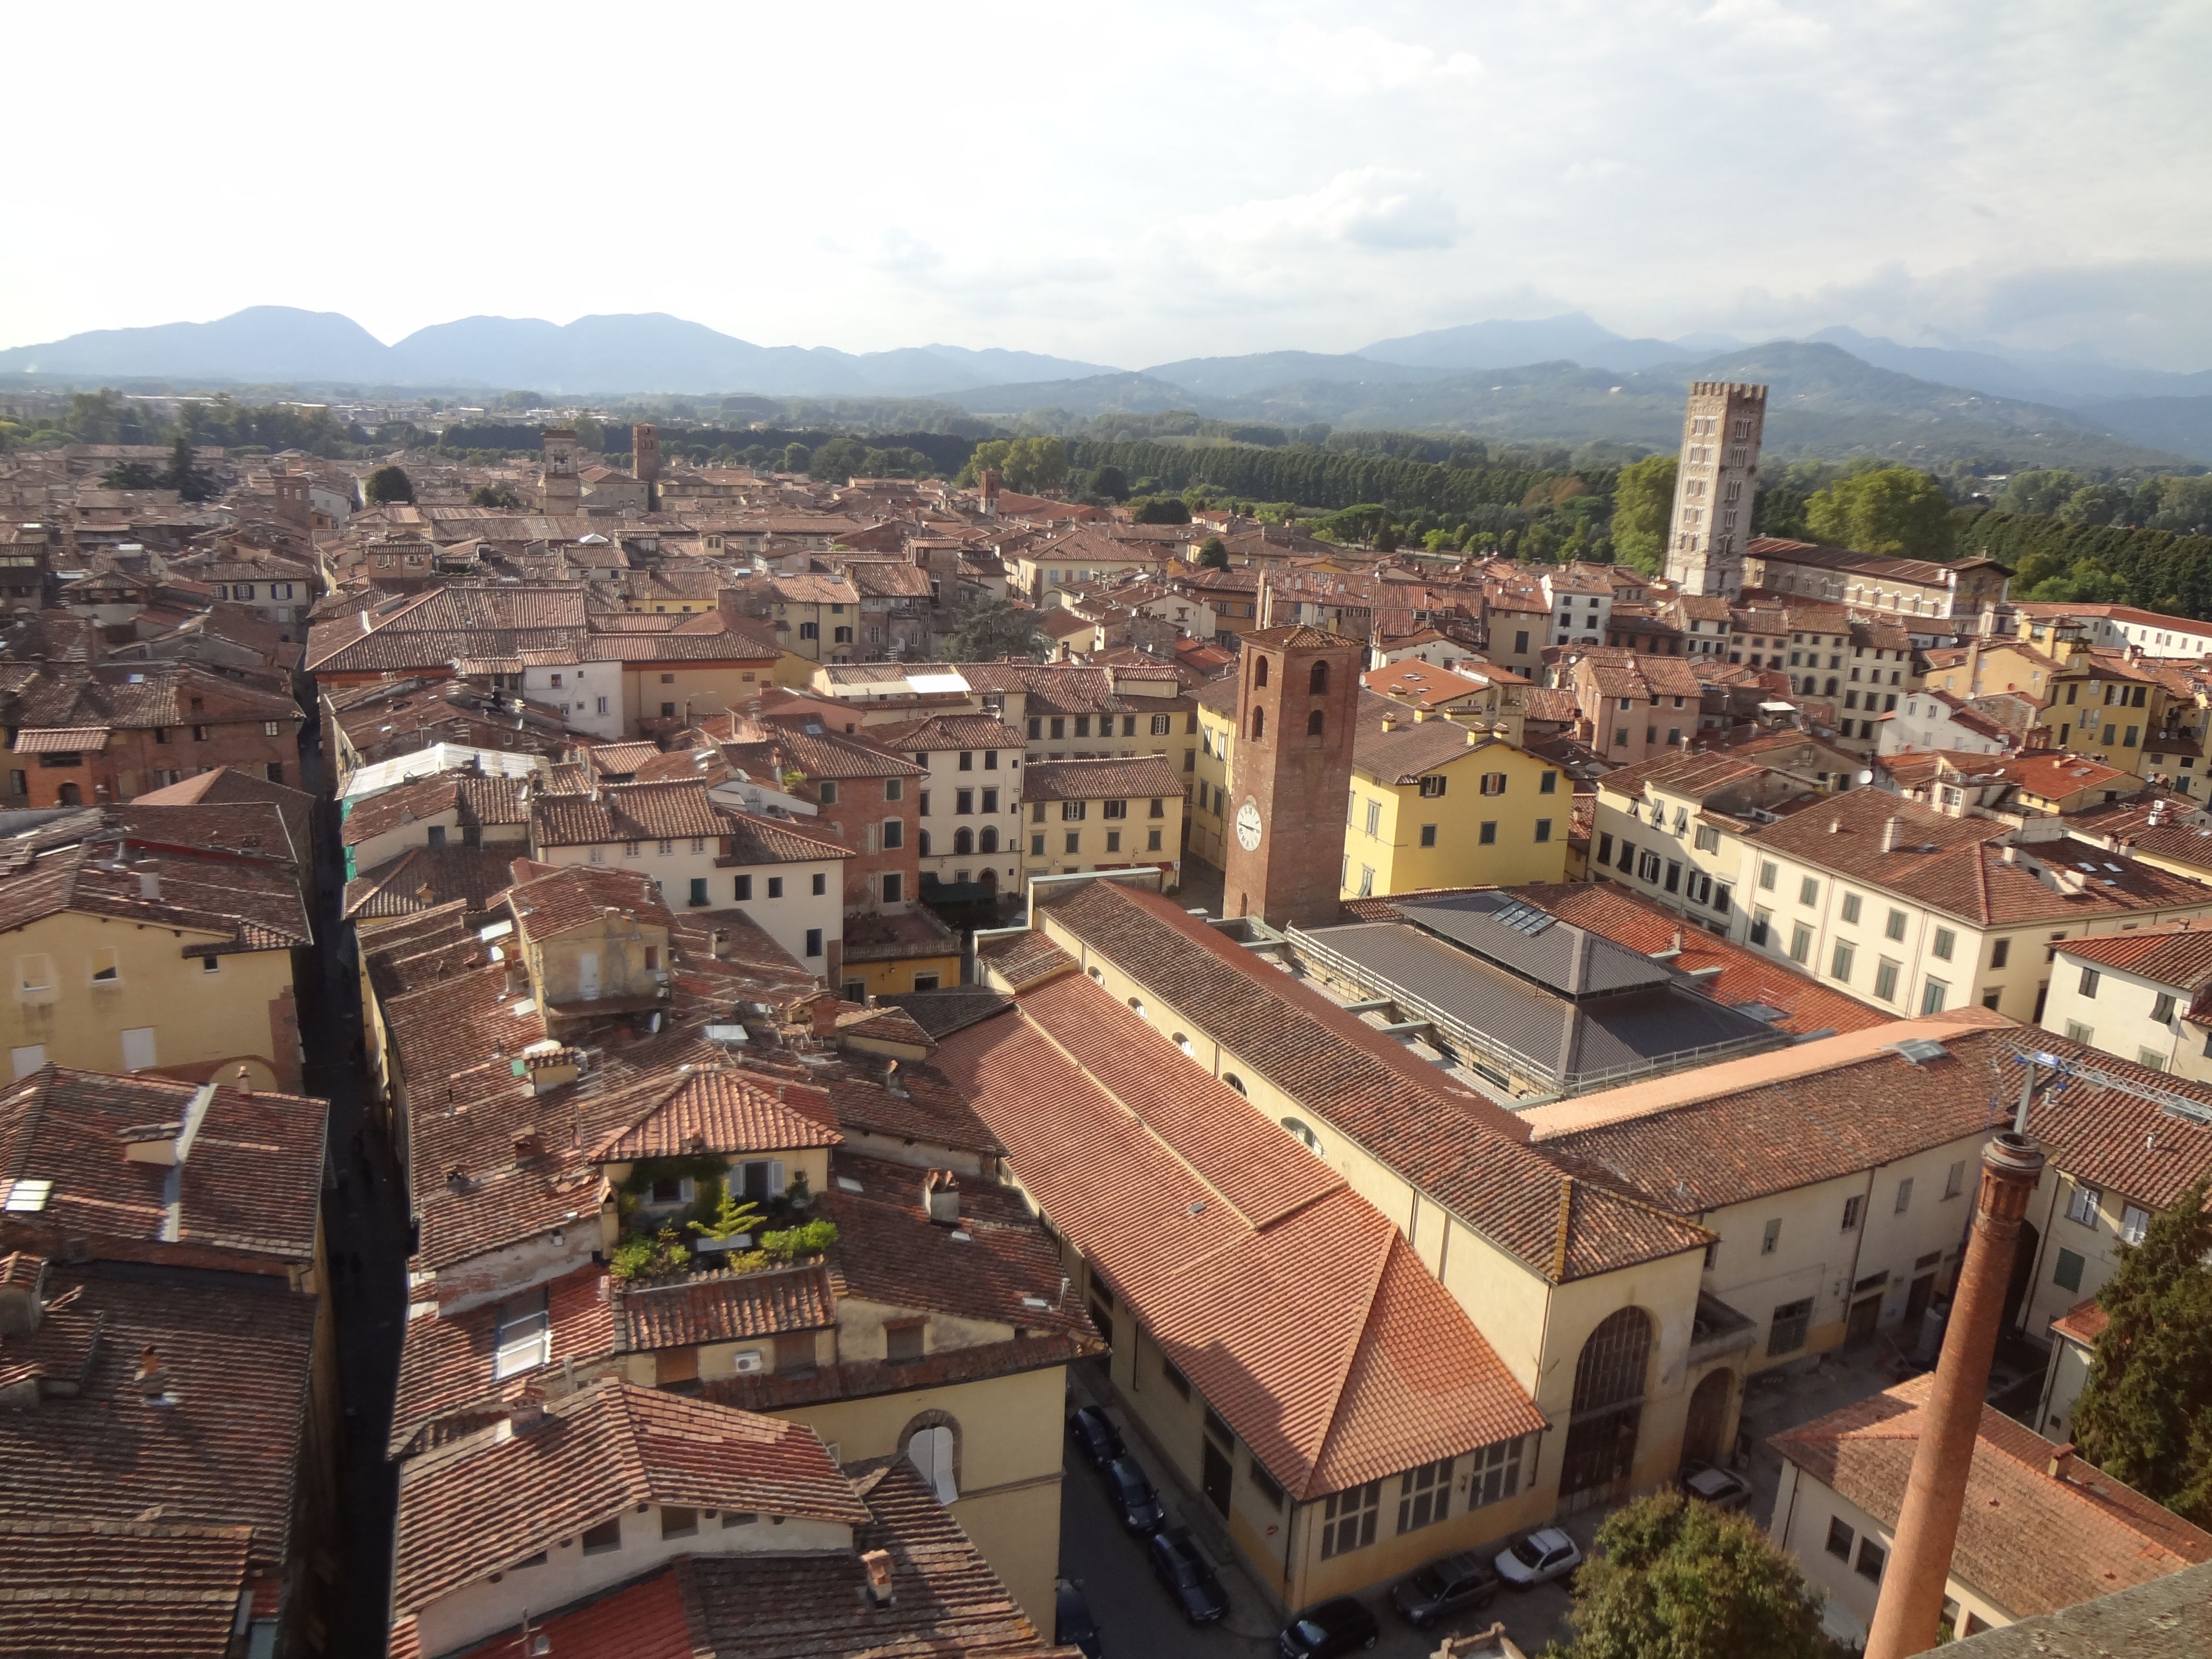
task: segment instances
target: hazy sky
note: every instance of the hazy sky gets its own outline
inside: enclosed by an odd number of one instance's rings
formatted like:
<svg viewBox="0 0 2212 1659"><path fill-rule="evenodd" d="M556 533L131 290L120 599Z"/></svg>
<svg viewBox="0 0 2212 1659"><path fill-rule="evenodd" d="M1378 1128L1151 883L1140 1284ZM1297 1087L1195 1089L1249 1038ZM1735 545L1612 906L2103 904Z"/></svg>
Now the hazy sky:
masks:
<svg viewBox="0 0 2212 1659"><path fill-rule="evenodd" d="M1716 330L1755 337L1841 323L1915 342L1990 337L2023 346L2090 345L2162 368L2212 367L2212 4L2206 0L1483 1L1455 4L790 5L217 4L10 7L12 167L0 277L0 344L33 343L87 328L213 318L254 302L345 312L386 340L452 317L665 310L757 342L868 349L936 340L1051 351L1127 366L1279 347L1339 351L1425 326L1579 309L1633 335Z"/></svg>

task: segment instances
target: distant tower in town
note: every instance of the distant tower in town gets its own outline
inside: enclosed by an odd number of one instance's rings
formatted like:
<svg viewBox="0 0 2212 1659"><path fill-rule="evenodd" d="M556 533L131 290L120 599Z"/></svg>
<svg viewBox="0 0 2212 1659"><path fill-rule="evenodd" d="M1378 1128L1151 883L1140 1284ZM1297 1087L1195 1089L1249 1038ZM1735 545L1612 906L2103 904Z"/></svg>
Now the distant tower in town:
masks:
<svg viewBox="0 0 2212 1659"><path fill-rule="evenodd" d="M540 489L540 511L550 515L575 514L580 509L580 481L578 465L578 441L573 428L543 428L542 432L543 454Z"/></svg>
<svg viewBox="0 0 2212 1659"><path fill-rule="evenodd" d="M648 511L658 507L657 483L660 470L660 456L657 425L640 422L632 425L633 476L646 485L646 506Z"/></svg>
<svg viewBox="0 0 2212 1659"><path fill-rule="evenodd" d="M1686 595L1736 597L1741 592L1767 390L1763 385L1698 381L1690 386L1674 498L1668 526L1666 574Z"/></svg>
<svg viewBox="0 0 2212 1659"><path fill-rule="evenodd" d="M1234 782L1225 854L1224 915L1259 917L1274 927L1333 922L1338 914L1360 669L1365 649L1359 641L1296 623L1248 634L1242 642L1237 734L1231 753Z"/></svg>

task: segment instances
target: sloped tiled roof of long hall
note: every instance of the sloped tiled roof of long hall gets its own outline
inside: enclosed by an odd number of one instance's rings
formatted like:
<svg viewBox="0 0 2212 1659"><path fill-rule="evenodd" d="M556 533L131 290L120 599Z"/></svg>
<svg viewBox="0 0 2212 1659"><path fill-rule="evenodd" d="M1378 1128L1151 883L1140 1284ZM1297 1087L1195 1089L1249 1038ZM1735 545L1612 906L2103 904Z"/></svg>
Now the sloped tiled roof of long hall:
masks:
<svg viewBox="0 0 2212 1659"><path fill-rule="evenodd" d="M1184 913L1171 900L1115 882L1090 881L1041 901L1038 912L1111 959L1122 972L1237 1054L1240 1061L1308 1105L1471 1227L1545 1278L1561 1283L1705 1246L1709 1233L1633 1198L1577 1179L1528 1144L1528 1128L1511 1114L1457 1085L1306 984L1254 960L1243 946Z"/></svg>

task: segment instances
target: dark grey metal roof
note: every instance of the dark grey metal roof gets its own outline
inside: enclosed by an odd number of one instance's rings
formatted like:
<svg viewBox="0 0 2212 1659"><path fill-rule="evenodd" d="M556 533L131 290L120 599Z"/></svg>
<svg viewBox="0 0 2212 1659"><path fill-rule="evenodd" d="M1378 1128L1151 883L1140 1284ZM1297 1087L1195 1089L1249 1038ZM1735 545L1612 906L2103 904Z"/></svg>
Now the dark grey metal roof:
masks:
<svg viewBox="0 0 2212 1659"><path fill-rule="evenodd" d="M2051 1613L2027 1617L2014 1624L1965 1638L1951 1645L1961 1659L2199 1659L2212 1650L2212 1563L2199 1565Z"/></svg>
<svg viewBox="0 0 2212 1659"><path fill-rule="evenodd" d="M1500 1046L1562 1092L1573 1092L1613 1073L1632 1074L1716 1058L1715 1049L1748 1052L1787 1042L1787 1034L1709 999L1662 967L1639 957L1634 960L1658 973L1649 986L1583 1001L1567 998L1437 935L1401 922L1375 922L1299 931L1297 946L1326 966L1325 952L1342 959L1340 971L1397 1002L1402 1014L1440 1017L1439 1036L1477 1059L1481 1041Z"/></svg>
<svg viewBox="0 0 2212 1659"><path fill-rule="evenodd" d="M1668 968L1603 936L1564 921L1504 890L1400 900L1398 908L1404 920L1450 940L1561 994L1583 998L1667 984L1673 976Z"/></svg>

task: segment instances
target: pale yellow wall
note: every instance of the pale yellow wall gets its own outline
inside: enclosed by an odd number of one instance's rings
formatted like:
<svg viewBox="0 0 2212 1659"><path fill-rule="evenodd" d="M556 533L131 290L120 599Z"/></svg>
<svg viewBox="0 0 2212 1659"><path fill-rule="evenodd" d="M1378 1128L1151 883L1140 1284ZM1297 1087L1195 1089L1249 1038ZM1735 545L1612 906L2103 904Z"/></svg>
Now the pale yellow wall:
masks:
<svg viewBox="0 0 2212 1659"><path fill-rule="evenodd" d="M1202 706L1197 709L1201 731L1191 811L1190 849L1193 855L1218 866L1224 863L1227 828L1223 817L1233 814L1234 807L1229 805L1233 789L1233 744L1235 728L1234 713L1224 713ZM1224 815L1215 814L1211 805L1213 789L1219 788L1224 795Z"/></svg>
<svg viewBox="0 0 2212 1659"><path fill-rule="evenodd" d="M213 971L179 953L185 947L228 936L64 911L30 923L9 934L5 951L6 994L0 997L0 1040L9 1050L41 1047L43 1063L111 1072L125 1070L121 1031L149 1027L155 1030L155 1068L164 1071L237 1059L252 1063L256 1086L271 1087L278 1078L267 1061L296 1066L296 1056L275 1054L270 1004L293 988L291 954L283 949L218 956ZM112 981L94 982L92 975L112 960L119 971ZM25 989L25 975L46 981L44 991Z"/></svg>
<svg viewBox="0 0 2212 1659"><path fill-rule="evenodd" d="M1757 1342L1741 1364L1755 1371L1841 1344L1850 1305L1869 1295L1883 1297L1877 1328L1910 1346L1918 1335L1899 1327L1914 1279L1932 1274L1941 1294L1955 1275L1962 1238L1976 1189L1983 1134L1977 1132L1877 1168L1745 1201L1699 1217L1700 1223L1721 1235L1704 1287L1759 1324ZM1774 1357L1766 1352L1773 1309L1808 1297L1814 1303L1805 1347ZM1861 1198L1858 1224L1849 1232L1841 1227L1847 1200ZM1767 1221L1781 1222L1773 1255L1761 1250ZM1886 1271L1886 1284L1859 1292L1853 1286ZM1905 1180L1912 1183L1906 1209L1897 1209L1897 1191Z"/></svg>
<svg viewBox="0 0 2212 1659"><path fill-rule="evenodd" d="M1345 896L1406 893L1435 887L1557 882L1563 878L1572 804L1571 784L1554 768L1519 749L1495 744L1456 756L1430 771L1447 780L1445 797L1424 799L1419 783L1399 785L1355 766L1350 794L1342 884ZM1507 781L1503 794L1485 797L1479 787L1484 774L1504 774ZM1497 825L1495 843L1482 845L1480 829L1485 821ZM1437 846L1421 846L1422 826L1435 825ZM1369 805L1378 807L1376 833L1366 832ZM1549 841L1536 840L1538 821L1548 821ZM1555 793L1540 793L1547 774Z"/></svg>
<svg viewBox="0 0 2212 1659"><path fill-rule="evenodd" d="M1192 1063L1223 1079L1235 1075L1254 1109L1273 1124L1291 1116L1306 1124L1320 1143L1316 1152L1357 1192L1396 1224L1555 1428L1541 1440L1533 1474L1547 1514L1555 1500L1564 1425L1570 1413L1575 1364L1589 1331L1617 1309L1632 1304L1646 1308L1655 1322L1653 1371L1633 1477L1637 1485L1654 1484L1676 1470L1687 1402L1687 1352L1703 1260L1697 1249L1556 1287L1457 1218L1313 1109L1273 1085L1246 1058L1220 1044L1181 1011L1162 1001L1050 916L1041 912L1046 933L1109 994L1125 1003L1137 997L1146 1021L1168 1039L1162 1059L1170 1059L1178 1034L1190 1040ZM1117 1360L1116 1381L1127 1387Z"/></svg>
<svg viewBox="0 0 2212 1659"><path fill-rule="evenodd" d="M1860 1539L1872 1535L1886 1552L1893 1547L1893 1533L1874 1517L1793 1464L1784 1463L1770 1534L1780 1548L1795 1558L1808 1578L1827 1595L1832 1612L1845 1613L1862 1638L1870 1625L1880 1592L1879 1586L1825 1547L1832 1519L1839 1518L1854 1529L1850 1549L1855 1564ZM1946 1579L1945 1595L1962 1610L1992 1628L2014 1623L2013 1615L1952 1575ZM1884 1580L1896 1569L1893 1557L1884 1572Z"/></svg>
<svg viewBox="0 0 2212 1659"><path fill-rule="evenodd" d="M533 988L539 1000L557 1005L579 1000L582 959L588 954L595 959L599 998L651 994L669 970L667 929L620 915L572 927L549 939L531 939L525 946ZM656 970L646 969L644 952L649 947L658 951Z"/></svg>
<svg viewBox="0 0 2212 1659"><path fill-rule="evenodd" d="M1060 1480L1062 1468L1066 1390L1065 1367L1054 1366L969 1382L797 1407L772 1414L806 1424L847 1462L900 1453L904 1432L924 1413L943 1413L956 1420L960 1497L950 1511L1041 1629L1050 1631L1059 1542Z"/></svg>
<svg viewBox="0 0 2212 1659"><path fill-rule="evenodd" d="M862 981L868 994L883 995L901 994L914 990L915 975L936 975L939 988L955 987L960 982L961 958L957 954L945 957L906 958L893 962L846 962L841 976L843 981Z"/></svg>
<svg viewBox="0 0 2212 1659"><path fill-rule="evenodd" d="M457 806L423 817L414 819L381 834L347 847L346 852L353 874L371 871L410 848L428 845L430 826L444 827L447 845L459 843L459 811ZM526 839L526 830L519 836Z"/></svg>
<svg viewBox="0 0 2212 1659"><path fill-rule="evenodd" d="M636 732L640 720L660 719L662 703L674 703L677 718L684 718L688 701L693 720L702 720L732 708L741 708L774 682L775 670L764 661L741 664L659 663L623 665L623 714L629 731Z"/></svg>
<svg viewBox="0 0 2212 1659"><path fill-rule="evenodd" d="M2157 1212L2114 1188L2093 1188L2063 1170L2063 1152L2043 1170L2027 1218L2039 1228L2035 1262L2022 1314L2021 1331L2036 1341L2048 1340L2051 1321L2080 1301L2098 1292L2119 1269L2122 1246L2121 1230L2127 1208L2131 1205L2150 1218ZM2062 1249L2083 1258L2078 1288L2063 1286L2056 1279ZM2094 1224L2077 1220L2070 1212L2077 1193L2086 1188L2097 1192Z"/></svg>
<svg viewBox="0 0 2212 1659"><path fill-rule="evenodd" d="M1103 817L1103 799L1085 801L1085 815L1079 822L1064 819L1060 801L1031 802L1024 811L1019 842L1024 878L1107 867L1139 866L1155 863L1171 867L1181 859L1184 799L1179 792L1162 797L1163 817L1149 817L1151 797L1129 798L1127 818L1110 820ZM1079 835L1077 851L1066 851L1067 834ZM1109 836L1119 832L1120 848L1109 848ZM1045 808L1045 821L1035 821L1035 806ZM1160 847L1150 847L1151 834L1158 830ZM1037 836L1044 836L1042 854L1036 849Z"/></svg>

